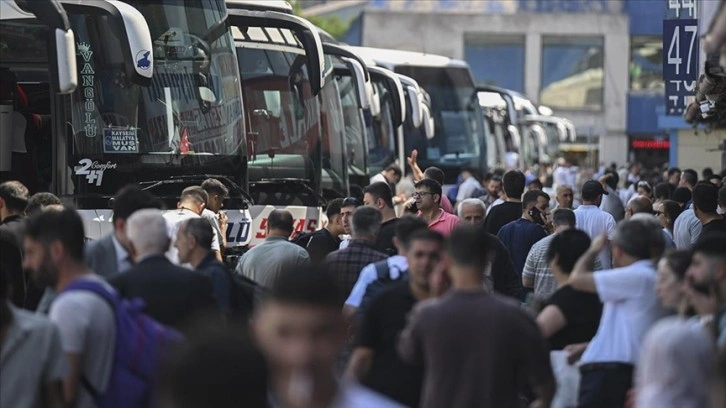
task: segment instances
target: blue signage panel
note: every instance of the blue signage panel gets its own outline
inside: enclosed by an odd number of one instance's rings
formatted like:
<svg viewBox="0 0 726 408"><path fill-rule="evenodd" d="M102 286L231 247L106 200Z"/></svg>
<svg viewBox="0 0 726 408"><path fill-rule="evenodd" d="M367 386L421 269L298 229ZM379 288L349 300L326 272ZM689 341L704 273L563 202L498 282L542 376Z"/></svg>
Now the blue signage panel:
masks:
<svg viewBox="0 0 726 408"><path fill-rule="evenodd" d="M663 21L663 76L665 84L666 108L666 115L682 115L687 105L694 99L695 89L697 83L699 70L698 68L699 50L698 25L696 19L673 19Z"/></svg>

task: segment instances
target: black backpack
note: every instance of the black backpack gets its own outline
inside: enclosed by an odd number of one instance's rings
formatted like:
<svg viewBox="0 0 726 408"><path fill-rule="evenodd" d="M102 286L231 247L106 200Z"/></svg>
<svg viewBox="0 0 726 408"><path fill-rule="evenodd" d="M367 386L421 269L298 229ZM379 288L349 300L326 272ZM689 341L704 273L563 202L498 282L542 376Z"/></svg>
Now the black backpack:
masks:
<svg viewBox="0 0 726 408"><path fill-rule="evenodd" d="M376 271L376 280L372 281L367 287L358 310L361 314L368 306L372 300L376 296L384 289L391 286L390 285L394 282L401 280L408 275L408 271L400 271L398 277L394 279L390 276L390 267L387 259L386 259L373 263Z"/></svg>
<svg viewBox="0 0 726 408"><path fill-rule="evenodd" d="M313 232L301 233L296 236L289 241L300 246L307 249L310 242L315 235L320 234L322 230L318 230Z"/></svg>
<svg viewBox="0 0 726 408"><path fill-rule="evenodd" d="M251 316L254 310L257 299L266 293L267 289L259 285L254 281L244 276L232 273L231 279L232 283L231 288L232 292L231 299L231 307L232 317L237 320L248 320Z"/></svg>

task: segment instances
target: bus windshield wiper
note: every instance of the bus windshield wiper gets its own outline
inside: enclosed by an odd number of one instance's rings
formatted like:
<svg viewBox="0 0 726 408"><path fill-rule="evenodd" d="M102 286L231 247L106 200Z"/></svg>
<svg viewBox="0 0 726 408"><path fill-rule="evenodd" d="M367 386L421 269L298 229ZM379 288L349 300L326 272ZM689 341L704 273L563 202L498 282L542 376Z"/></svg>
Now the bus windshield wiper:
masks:
<svg viewBox="0 0 726 408"><path fill-rule="evenodd" d="M254 205L254 201L249 192L244 189L228 177L224 175L206 174L202 174L198 175L187 175L173 176L168 179L160 180L150 180L138 183L144 191L151 191L160 187L175 184L182 184L188 186L199 185L205 180L209 178L214 178L220 180L230 191L230 193L238 193L243 203L243 209L247 209L250 206ZM235 198L233 195L231 198Z"/></svg>

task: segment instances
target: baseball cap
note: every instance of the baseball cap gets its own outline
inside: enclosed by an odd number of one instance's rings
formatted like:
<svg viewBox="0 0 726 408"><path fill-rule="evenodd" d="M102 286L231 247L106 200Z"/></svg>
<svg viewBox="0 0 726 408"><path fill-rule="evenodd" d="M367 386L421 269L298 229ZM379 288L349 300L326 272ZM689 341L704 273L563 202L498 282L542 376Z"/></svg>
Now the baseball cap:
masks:
<svg viewBox="0 0 726 408"><path fill-rule="evenodd" d="M599 181L593 180L588 180L583 186L582 190L582 194L583 198L594 198L602 194L608 195L609 193L605 191L602 185Z"/></svg>

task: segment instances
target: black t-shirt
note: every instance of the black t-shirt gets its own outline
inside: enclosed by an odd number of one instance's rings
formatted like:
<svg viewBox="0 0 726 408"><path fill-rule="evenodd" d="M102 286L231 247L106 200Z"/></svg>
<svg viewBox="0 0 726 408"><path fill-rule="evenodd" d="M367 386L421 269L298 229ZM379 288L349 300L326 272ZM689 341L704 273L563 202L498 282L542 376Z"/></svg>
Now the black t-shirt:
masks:
<svg viewBox="0 0 726 408"><path fill-rule="evenodd" d="M397 254L397 250L393 244L393 240L395 233L395 227L399 219L398 218L394 218L381 224L381 228L374 246L375 249L390 256Z"/></svg>
<svg viewBox="0 0 726 408"><path fill-rule="evenodd" d="M522 217L522 202L505 202L491 208L486 218L484 226L486 231L491 234L497 235L502 226L508 223L516 220Z"/></svg>
<svg viewBox="0 0 726 408"><path fill-rule="evenodd" d="M311 234L310 239L305 242L298 243L306 249L310 257L310 261L314 265L322 263L327 255L332 252L338 250L341 242L341 240L334 236L325 228L324 228Z"/></svg>
<svg viewBox="0 0 726 408"><path fill-rule="evenodd" d="M417 301L410 289L408 279L395 283L378 294L371 302L363 317L355 346L370 348L374 351L374 355L369 374L362 382L366 386L410 407L418 407L420 398L423 376L423 368L410 365L401 361L396 350L398 336L407 323L407 316Z"/></svg>
<svg viewBox="0 0 726 408"><path fill-rule="evenodd" d="M706 224L702 226L701 236L705 237L708 235L716 233L726 233L726 220L722 218L722 219L713 220Z"/></svg>
<svg viewBox="0 0 726 408"><path fill-rule="evenodd" d="M599 325L602 311L602 304L596 294L578 291L574 289L570 286L566 285L557 290L550 298L547 304L557 306L566 319L566 326L547 339L551 350L560 350L568 345L590 341L596 333Z"/></svg>

